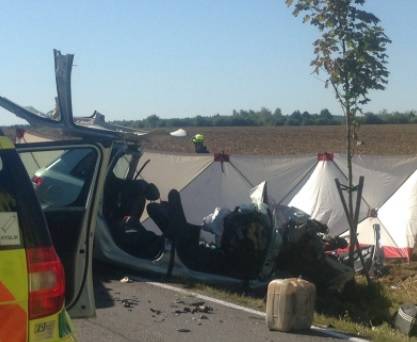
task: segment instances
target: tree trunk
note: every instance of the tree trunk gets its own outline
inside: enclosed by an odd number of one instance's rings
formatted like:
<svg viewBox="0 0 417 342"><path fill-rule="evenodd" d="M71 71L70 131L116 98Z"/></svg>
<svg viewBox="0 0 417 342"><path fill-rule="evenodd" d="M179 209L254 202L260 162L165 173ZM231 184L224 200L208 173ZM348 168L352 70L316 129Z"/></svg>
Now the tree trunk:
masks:
<svg viewBox="0 0 417 342"><path fill-rule="evenodd" d="M352 161L353 148L352 133L352 128L353 118L350 109L349 105L347 105L346 110L346 126L347 156L348 178L348 202L349 220L353 223L354 219L353 200L353 184ZM349 263L352 267L353 265L354 248L356 240L356 232L352 223L350 226L350 234L349 257Z"/></svg>

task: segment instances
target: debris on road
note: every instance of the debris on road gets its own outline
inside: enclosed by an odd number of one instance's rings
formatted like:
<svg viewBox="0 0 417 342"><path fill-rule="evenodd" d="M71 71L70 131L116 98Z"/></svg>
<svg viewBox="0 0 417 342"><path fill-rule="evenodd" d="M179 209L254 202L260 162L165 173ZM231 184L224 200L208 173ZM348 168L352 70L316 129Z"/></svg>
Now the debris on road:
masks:
<svg viewBox="0 0 417 342"><path fill-rule="evenodd" d="M123 306L131 311L132 308L138 305L140 301L138 299L134 298L125 298L121 299L117 297L113 297L113 300L116 302L120 302Z"/></svg>
<svg viewBox="0 0 417 342"><path fill-rule="evenodd" d="M213 312L213 308L210 306L205 303L207 302L201 301L195 301L190 303L186 303L184 300L180 299L176 299L175 303L170 304L170 307L175 309L172 312L177 316L181 314L191 313L192 314L200 313L205 314L209 314ZM182 309L178 308L180 303L183 307ZM203 316L207 317L208 316L202 315Z"/></svg>
<svg viewBox="0 0 417 342"><path fill-rule="evenodd" d="M191 303L191 306L193 306L193 309L190 311L194 314L195 313L210 313L214 310L213 309L211 306L205 305L207 304L203 301L199 301L197 302Z"/></svg>
<svg viewBox="0 0 417 342"><path fill-rule="evenodd" d="M158 315L160 315L162 313L161 310L157 310L157 309L150 308L150 311L155 314Z"/></svg>
<svg viewBox="0 0 417 342"><path fill-rule="evenodd" d="M196 307L204 305L206 303L203 301L195 301L197 302L192 302L191 305Z"/></svg>
<svg viewBox="0 0 417 342"><path fill-rule="evenodd" d="M131 279L127 276L126 276L121 279L120 280L121 283L131 283L134 281Z"/></svg>

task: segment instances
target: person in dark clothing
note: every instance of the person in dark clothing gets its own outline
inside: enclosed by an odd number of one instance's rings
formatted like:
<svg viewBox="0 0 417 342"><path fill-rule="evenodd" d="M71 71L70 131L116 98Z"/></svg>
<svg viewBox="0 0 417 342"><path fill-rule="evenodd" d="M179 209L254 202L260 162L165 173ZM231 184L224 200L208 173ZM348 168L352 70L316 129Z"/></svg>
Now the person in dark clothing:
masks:
<svg viewBox="0 0 417 342"><path fill-rule="evenodd" d="M107 181L104 210L107 218L112 228L113 236L117 245L128 253L139 257L148 258L154 258L163 250L164 244L164 237L155 234L145 229L140 221L142 215L147 201L154 201L159 199L159 191L155 185L142 180L123 180L118 178L111 174Z"/></svg>
<svg viewBox="0 0 417 342"><path fill-rule="evenodd" d="M172 240L174 238L174 234L169 231L170 227L170 222L171 212L169 204L167 201L162 201L159 203L149 203L146 208L149 216L155 223L166 237Z"/></svg>
<svg viewBox="0 0 417 342"><path fill-rule="evenodd" d="M118 223L127 216L136 218L140 220L145 208L146 201L154 201L158 200L160 196L158 188L153 184L141 179L135 180L129 180L117 178L113 173L110 173L106 182L104 197L104 213L107 219L112 223Z"/></svg>

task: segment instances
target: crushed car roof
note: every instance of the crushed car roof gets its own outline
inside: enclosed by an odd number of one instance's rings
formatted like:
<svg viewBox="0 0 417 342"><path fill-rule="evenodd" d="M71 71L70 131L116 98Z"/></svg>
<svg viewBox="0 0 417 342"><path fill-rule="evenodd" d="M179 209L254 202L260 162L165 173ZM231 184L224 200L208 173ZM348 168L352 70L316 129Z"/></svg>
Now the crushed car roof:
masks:
<svg viewBox="0 0 417 342"><path fill-rule="evenodd" d="M109 124L105 120L105 116L97 111L90 116L84 117L74 117L72 108L71 85L71 74L74 56L73 54L61 54L59 50L54 50L55 74L57 91L56 108L52 111L45 114L27 107L23 107L4 97L0 96L0 106L13 113L18 117L25 120L34 128L41 127L59 131L61 135L69 137L89 137L107 139L112 139L134 141L139 141L147 132L136 130L121 126Z"/></svg>

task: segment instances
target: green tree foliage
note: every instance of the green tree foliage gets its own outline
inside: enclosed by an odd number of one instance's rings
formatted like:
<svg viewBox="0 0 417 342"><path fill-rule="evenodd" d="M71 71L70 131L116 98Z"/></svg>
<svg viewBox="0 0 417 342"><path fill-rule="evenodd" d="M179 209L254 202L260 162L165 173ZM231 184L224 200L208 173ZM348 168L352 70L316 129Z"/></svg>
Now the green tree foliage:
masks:
<svg viewBox="0 0 417 342"><path fill-rule="evenodd" d="M117 124L135 128L145 128L150 129L164 127L188 127L237 126L274 126L329 125L340 125L344 123L343 117L334 115L327 109L321 110L319 114L311 113L304 111L302 114L298 109L289 115L284 115L279 108L270 115L260 111L238 111L234 110L232 115L221 115L217 114L213 116L199 116L184 118L177 118L165 119L152 115L142 120L123 120L113 122ZM413 124L417 123L417 110L412 111L400 112L397 111L390 113L386 111L382 111L378 113L367 112L363 115L358 116L355 120L362 125L367 124ZM248 113L253 113L251 117Z"/></svg>
<svg viewBox="0 0 417 342"><path fill-rule="evenodd" d="M353 193L352 156L354 152L358 123L355 119L358 113L362 112L363 105L367 104L370 100L368 91L385 89L388 76L386 47L390 42L383 29L379 24L380 20L372 13L362 10L366 0L285 0L286 4L293 9L293 13L296 17L301 14L304 22L310 24L318 29L320 33L319 38L313 43L315 56L311 63L314 70L317 74L324 72L326 76L325 87L331 85L340 104L346 119L347 162L348 170L348 219L354 223ZM356 227L351 227L350 235L355 243ZM376 118L364 115L369 119L373 120ZM353 246L350 250L352 262Z"/></svg>

